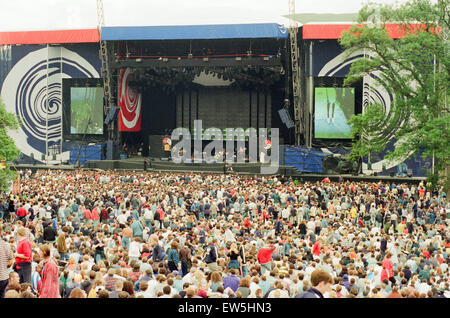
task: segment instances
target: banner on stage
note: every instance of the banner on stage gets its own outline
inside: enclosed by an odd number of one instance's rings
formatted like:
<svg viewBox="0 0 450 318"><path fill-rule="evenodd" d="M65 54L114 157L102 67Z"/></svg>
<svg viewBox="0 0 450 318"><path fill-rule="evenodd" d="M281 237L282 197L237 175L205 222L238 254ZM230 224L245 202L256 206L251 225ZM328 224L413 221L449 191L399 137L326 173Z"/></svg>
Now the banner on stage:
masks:
<svg viewBox="0 0 450 318"><path fill-rule="evenodd" d="M119 131L133 132L137 132L141 130L142 104L142 95L135 89L129 86L129 82L130 76L132 72L130 68L121 69L119 73L119 88L118 105L120 109L119 116Z"/></svg>

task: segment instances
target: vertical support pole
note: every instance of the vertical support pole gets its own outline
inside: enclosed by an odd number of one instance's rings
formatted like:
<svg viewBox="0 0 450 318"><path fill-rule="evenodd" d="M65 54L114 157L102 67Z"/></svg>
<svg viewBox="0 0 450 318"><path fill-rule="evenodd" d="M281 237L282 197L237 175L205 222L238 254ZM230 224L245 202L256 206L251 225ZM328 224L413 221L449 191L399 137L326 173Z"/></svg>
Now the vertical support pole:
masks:
<svg viewBox="0 0 450 318"><path fill-rule="evenodd" d="M48 165L48 122L49 102L49 44L47 44L47 52L46 71L46 141L45 160Z"/></svg>

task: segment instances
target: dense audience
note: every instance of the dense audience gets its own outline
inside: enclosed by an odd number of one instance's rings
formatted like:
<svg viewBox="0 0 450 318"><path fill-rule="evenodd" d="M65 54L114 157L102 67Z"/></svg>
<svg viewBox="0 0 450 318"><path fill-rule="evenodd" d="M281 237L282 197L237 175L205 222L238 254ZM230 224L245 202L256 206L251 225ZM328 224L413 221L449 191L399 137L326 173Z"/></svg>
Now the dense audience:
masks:
<svg viewBox="0 0 450 318"><path fill-rule="evenodd" d="M17 298L283 298L437 298L450 296L448 263L450 248L449 222L450 204L442 191L431 191L422 183L413 185L342 181L305 182L281 176L253 176L140 172L39 170L35 174L28 170L22 172L20 194L3 196L0 203L0 297Z"/></svg>

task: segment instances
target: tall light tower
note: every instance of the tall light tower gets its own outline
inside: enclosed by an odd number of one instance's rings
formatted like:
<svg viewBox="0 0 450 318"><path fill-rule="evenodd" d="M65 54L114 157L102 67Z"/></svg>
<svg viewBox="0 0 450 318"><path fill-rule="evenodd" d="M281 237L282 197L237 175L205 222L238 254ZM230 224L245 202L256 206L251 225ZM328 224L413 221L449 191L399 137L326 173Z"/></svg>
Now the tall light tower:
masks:
<svg viewBox="0 0 450 318"><path fill-rule="evenodd" d="M101 76L103 80L104 100L104 115L108 114L111 108L113 101L111 91L111 74L109 66L109 57L107 43L106 41L100 41L100 48L99 55L102 63L101 68ZM98 33L101 37L101 28L105 25L104 12L103 0L97 0ZM115 123L113 120L109 126L108 124L108 140L114 140L115 131L114 129Z"/></svg>
<svg viewBox="0 0 450 318"><path fill-rule="evenodd" d="M299 51L297 38L298 36L298 24L294 18L295 12L295 0L289 0L289 15L290 23L289 27L290 47L291 62L292 78L294 117L295 127L295 145L300 145L302 137L304 133L304 113L300 96L301 94L301 80L299 66Z"/></svg>

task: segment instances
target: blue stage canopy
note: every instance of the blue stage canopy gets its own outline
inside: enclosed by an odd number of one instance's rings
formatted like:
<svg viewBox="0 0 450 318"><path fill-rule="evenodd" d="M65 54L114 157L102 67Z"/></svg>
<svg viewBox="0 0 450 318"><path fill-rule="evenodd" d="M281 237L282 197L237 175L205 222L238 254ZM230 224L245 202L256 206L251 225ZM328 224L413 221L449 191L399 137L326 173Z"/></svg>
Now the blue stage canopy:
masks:
<svg viewBox="0 0 450 318"><path fill-rule="evenodd" d="M201 39L237 39L260 38L273 38L280 39L288 37L288 30L284 26L273 23L264 23L260 24L238 24L216 25L200 25L178 26L148 26L136 27L132 26L120 27L102 27L101 40L111 41L130 40L178 40Z"/></svg>

